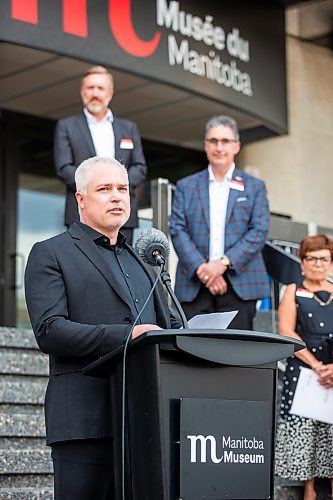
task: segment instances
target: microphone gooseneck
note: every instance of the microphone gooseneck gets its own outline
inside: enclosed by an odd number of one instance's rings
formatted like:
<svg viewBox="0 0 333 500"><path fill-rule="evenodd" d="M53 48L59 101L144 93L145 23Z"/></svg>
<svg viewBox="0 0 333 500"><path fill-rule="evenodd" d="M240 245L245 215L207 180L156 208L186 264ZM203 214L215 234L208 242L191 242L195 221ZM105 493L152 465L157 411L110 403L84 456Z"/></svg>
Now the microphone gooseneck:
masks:
<svg viewBox="0 0 333 500"><path fill-rule="evenodd" d="M128 345L132 337L132 334L136 325L137 325L140 318L159 281L162 270L162 268L157 272L156 278L146 299L141 309L137 315L125 339L124 346L123 354L122 371L122 413L121 446L121 476L122 500L126 500L125 483L125 470L126 466L125 453L125 427L126 417L125 419L126 411L126 367L127 353Z"/></svg>
<svg viewBox="0 0 333 500"><path fill-rule="evenodd" d="M142 231L139 235L135 244L135 248L141 259L146 263L151 265L161 267L161 279L166 288L169 295L179 315L184 329L188 328L187 320L184 312L171 286L171 280L170 276L166 270L165 267L166 260L170 253L170 247L169 242L166 236L162 231L153 228L151 229Z"/></svg>

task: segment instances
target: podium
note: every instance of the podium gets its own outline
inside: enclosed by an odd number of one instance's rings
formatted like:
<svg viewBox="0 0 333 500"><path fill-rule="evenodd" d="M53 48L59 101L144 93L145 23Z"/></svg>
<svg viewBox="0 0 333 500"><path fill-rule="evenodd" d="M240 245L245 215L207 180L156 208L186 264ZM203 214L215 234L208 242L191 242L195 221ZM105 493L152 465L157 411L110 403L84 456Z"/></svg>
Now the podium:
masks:
<svg viewBox="0 0 333 500"><path fill-rule="evenodd" d="M277 361L288 357L305 346L302 342L275 334L236 330L159 330L147 332L130 343L126 364L126 500L175 500L266 499L273 498L275 413L276 407ZM110 379L114 436L115 469L117 500L121 500L121 423L122 352L119 348L84 368L83 372L90 376L105 377Z"/></svg>

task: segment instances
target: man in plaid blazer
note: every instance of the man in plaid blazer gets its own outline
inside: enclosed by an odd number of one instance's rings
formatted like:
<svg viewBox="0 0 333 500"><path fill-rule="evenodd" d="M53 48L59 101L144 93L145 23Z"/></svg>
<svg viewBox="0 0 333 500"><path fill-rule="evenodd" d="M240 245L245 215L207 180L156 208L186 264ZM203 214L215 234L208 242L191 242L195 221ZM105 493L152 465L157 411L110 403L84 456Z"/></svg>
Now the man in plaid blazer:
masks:
<svg viewBox="0 0 333 500"><path fill-rule="evenodd" d="M231 323L230 328L252 330L257 299L269 296L270 292L267 274L261 252L269 229L269 208L264 182L249 175L235 167L234 159L240 149L238 126L232 118L225 116L216 116L207 123L204 147L209 163L208 168L183 179L178 182L174 193L170 229L173 244L179 259L177 268L175 290L188 319L198 314L236 310L240 311Z"/></svg>

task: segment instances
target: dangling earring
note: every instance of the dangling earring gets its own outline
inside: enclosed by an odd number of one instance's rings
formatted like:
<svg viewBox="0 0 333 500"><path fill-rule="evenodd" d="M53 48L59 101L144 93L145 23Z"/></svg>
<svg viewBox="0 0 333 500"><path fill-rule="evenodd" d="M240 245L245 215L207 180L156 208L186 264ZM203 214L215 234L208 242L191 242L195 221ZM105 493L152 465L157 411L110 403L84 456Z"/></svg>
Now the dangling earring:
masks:
<svg viewBox="0 0 333 500"><path fill-rule="evenodd" d="M304 271L301 271L301 275L304 276L305 275Z"/></svg>

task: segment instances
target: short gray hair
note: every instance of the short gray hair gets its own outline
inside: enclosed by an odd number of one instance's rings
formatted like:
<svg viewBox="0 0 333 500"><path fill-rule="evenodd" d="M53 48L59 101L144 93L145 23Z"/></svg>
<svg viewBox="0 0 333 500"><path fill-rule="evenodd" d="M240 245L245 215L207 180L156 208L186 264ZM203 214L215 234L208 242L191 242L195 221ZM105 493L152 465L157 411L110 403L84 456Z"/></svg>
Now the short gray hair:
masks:
<svg viewBox="0 0 333 500"><path fill-rule="evenodd" d="M103 66L97 65L95 65L86 70L81 81L81 89L84 85L84 79L88 76L98 74L107 75L109 78L110 82L110 86L113 90L114 88L114 81L113 76L107 68Z"/></svg>
<svg viewBox="0 0 333 500"><path fill-rule="evenodd" d="M92 172L97 165L102 164L110 167L111 168L118 168L126 174L128 180L128 174L127 170L124 165L115 159L110 158L106 157L95 156L85 160L79 165L75 172L75 176L76 190L82 194L86 194L88 185L91 179Z"/></svg>
<svg viewBox="0 0 333 500"><path fill-rule="evenodd" d="M220 115L212 118L206 123L205 138L206 138L208 133L210 129L218 126L221 125L228 127L233 131L234 139L238 141L239 141L240 138L239 133L237 122L232 118L228 116L224 115Z"/></svg>

